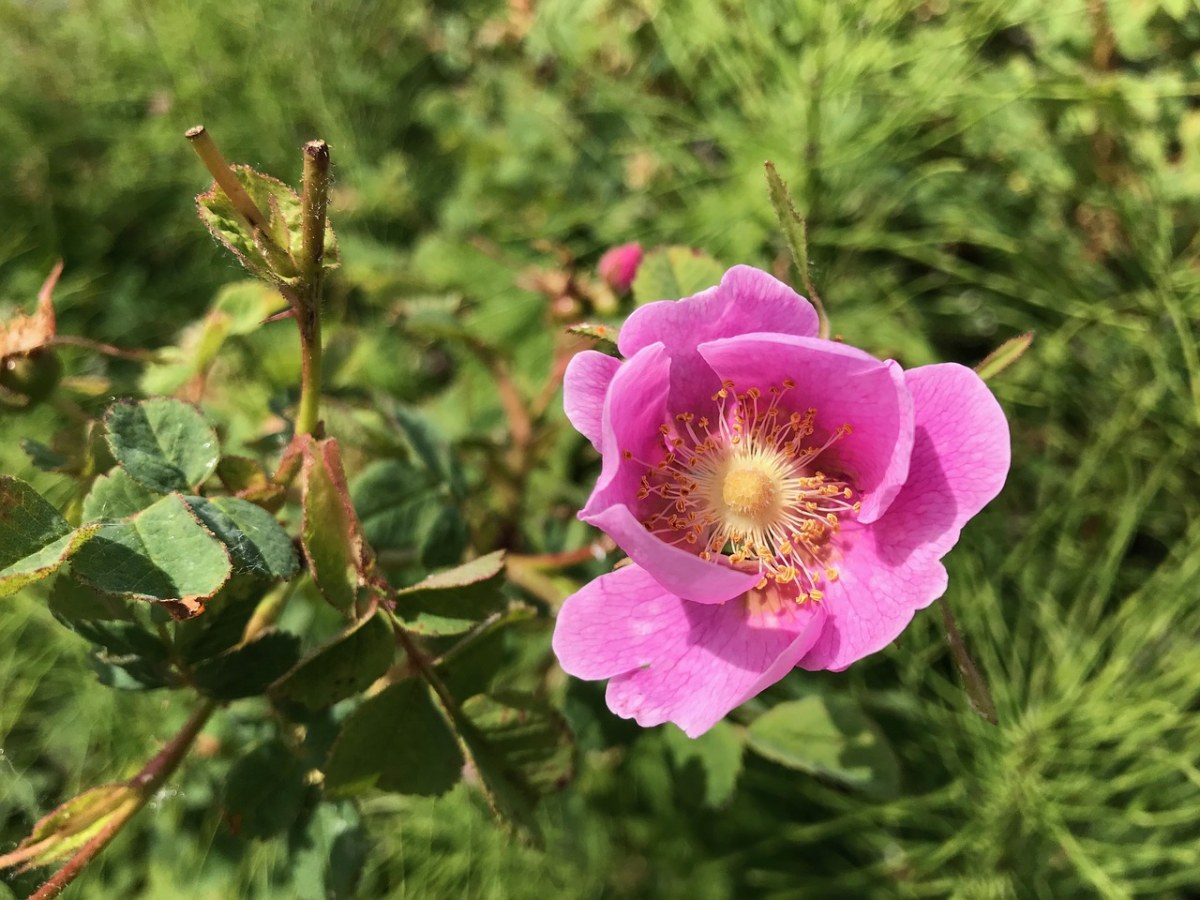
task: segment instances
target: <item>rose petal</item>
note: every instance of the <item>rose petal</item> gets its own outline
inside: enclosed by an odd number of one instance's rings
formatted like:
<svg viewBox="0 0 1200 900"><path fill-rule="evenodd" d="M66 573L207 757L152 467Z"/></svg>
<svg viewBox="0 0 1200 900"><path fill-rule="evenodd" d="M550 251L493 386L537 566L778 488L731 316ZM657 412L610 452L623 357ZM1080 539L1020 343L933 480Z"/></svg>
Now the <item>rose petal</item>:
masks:
<svg viewBox="0 0 1200 900"><path fill-rule="evenodd" d="M797 385L782 396L781 406L801 413L811 407L817 409L818 438L847 423L853 431L833 444L828 451L853 478L854 485L862 494L862 506L856 518L866 524L880 517L902 488L908 474L913 435L913 405L901 368L893 362L884 362L856 348L821 339L771 334L757 334L703 343L698 350L722 379L733 380L739 393L756 386L767 396L771 386L779 387L787 377ZM821 457L816 465L827 465Z"/></svg>
<svg viewBox="0 0 1200 900"><path fill-rule="evenodd" d="M649 532L626 506L617 504L593 512L588 507L578 515L580 519L599 528L609 535L632 560L647 571L665 590L693 602L704 604L721 603L750 589L761 580L761 574L738 571L715 560L705 561L694 553L667 543Z"/></svg>
<svg viewBox="0 0 1200 900"><path fill-rule="evenodd" d="M829 620L820 638L800 663L803 668L839 670L887 645L898 636L918 609L924 608L944 593L948 577L939 559L957 543L962 526L999 492L1006 478L1010 460L1008 424L998 403L977 374L961 365L947 364L916 368L905 375L915 405L916 433L908 480L884 517L868 527L849 529L843 536L839 580L823 587Z"/></svg>
<svg viewBox="0 0 1200 900"><path fill-rule="evenodd" d="M662 342L672 360L672 383L669 407L672 411L693 410L719 387L719 381L698 353L697 346L704 342L748 333L765 331L816 337L819 320L812 305L786 285L760 270L747 266L735 266L725 273L719 285L688 298L650 303L635 310L621 328L618 344L621 353L628 357L654 342Z"/></svg>
<svg viewBox="0 0 1200 900"><path fill-rule="evenodd" d="M598 451L602 448L602 421L605 398L609 385L621 363L618 359L593 350L585 350L576 354L570 361L564 374L564 409L569 420L575 428L589 440Z"/></svg>
<svg viewBox="0 0 1200 900"><path fill-rule="evenodd" d="M741 598L719 605L696 605L669 594L639 566L629 566L598 578L568 599L560 611L553 640L554 650L566 672L584 679L612 678L607 693L608 704L615 714L635 718L643 727L673 721L689 735L696 738L741 703L784 676L815 639L826 614L820 604L785 604L776 613Z"/></svg>

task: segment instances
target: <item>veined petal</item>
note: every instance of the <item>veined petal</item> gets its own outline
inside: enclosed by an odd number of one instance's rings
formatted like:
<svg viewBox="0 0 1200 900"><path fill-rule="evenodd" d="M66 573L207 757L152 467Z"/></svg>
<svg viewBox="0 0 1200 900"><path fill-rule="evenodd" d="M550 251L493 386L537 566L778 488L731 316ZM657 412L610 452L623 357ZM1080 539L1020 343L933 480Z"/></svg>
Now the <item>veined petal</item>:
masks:
<svg viewBox="0 0 1200 900"><path fill-rule="evenodd" d="M599 452L602 448L602 421L606 394L610 383L621 365L621 360L593 350L584 350L571 358L564 375L564 409L568 418L574 427L589 440Z"/></svg>
<svg viewBox="0 0 1200 900"><path fill-rule="evenodd" d="M786 675L816 638L826 614L820 604L795 604L754 594L717 605L697 605L670 594L638 566L628 566L594 580L566 601L556 624L553 648L566 672L585 679L611 678L606 698L612 711L646 726L672 721L693 738L707 730L729 711Z"/></svg>
<svg viewBox="0 0 1200 900"><path fill-rule="evenodd" d="M635 310L621 328L618 344L621 353L628 357L656 342L663 344L672 360L672 381L669 407L674 411L690 409L712 395L720 383L696 349L703 342L754 332L770 332L815 337L818 332L818 317L811 304L786 285L761 270L742 265L727 270L719 285L687 298L649 303Z"/></svg>
<svg viewBox="0 0 1200 900"><path fill-rule="evenodd" d="M948 577L939 559L957 543L962 526L1000 492L1010 464L1009 429L1000 406L979 377L971 369L950 363L913 369L905 375L915 406L916 430L909 479L883 518L867 527L849 530L843 537L839 579L824 589L830 619L820 639L799 664L806 669L841 669L887 645L898 636L918 609L924 608L944 593Z"/></svg>

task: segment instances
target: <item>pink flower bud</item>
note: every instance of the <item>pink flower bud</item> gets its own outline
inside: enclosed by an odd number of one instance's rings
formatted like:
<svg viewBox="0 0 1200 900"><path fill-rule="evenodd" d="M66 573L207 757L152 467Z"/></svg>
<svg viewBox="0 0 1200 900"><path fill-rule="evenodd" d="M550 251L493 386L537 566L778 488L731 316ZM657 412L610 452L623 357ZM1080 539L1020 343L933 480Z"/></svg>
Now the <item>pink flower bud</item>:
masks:
<svg viewBox="0 0 1200 900"><path fill-rule="evenodd" d="M628 292L643 258L644 252L640 244L632 242L609 249L601 258L597 267L600 277L615 291L619 293Z"/></svg>

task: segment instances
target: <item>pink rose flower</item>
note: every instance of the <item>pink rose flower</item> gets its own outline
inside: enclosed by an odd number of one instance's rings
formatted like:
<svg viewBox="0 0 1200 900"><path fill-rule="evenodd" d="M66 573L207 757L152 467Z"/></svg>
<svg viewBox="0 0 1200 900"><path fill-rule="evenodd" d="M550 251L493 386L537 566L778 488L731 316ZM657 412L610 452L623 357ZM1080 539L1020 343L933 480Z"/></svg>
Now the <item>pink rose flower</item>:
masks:
<svg viewBox="0 0 1200 900"><path fill-rule="evenodd" d="M633 312L619 334L621 360L590 350L575 356L565 376L565 413L603 456L600 477L580 518L609 533L633 563L598 578L567 599L558 616L552 645L565 671L584 680L606 679L609 709L646 727L672 721L693 738L795 668L840 670L894 641L915 614L944 593L948 578L940 559L956 544L963 525L1000 491L1010 462L1008 422L995 398L973 370L953 363L908 370L847 345L818 338L816 310L789 287L753 267L737 266L726 272L719 285L686 299L648 304Z"/></svg>
<svg viewBox="0 0 1200 900"><path fill-rule="evenodd" d="M597 266L598 275L617 293L628 293L644 255L643 248L635 242L611 248L603 254Z"/></svg>

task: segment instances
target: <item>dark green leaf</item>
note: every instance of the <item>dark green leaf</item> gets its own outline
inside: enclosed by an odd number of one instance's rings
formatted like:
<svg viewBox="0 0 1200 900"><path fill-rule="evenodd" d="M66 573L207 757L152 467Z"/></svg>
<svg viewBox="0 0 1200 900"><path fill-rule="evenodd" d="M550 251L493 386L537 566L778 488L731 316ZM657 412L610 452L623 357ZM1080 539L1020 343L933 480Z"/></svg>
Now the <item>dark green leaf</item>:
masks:
<svg viewBox="0 0 1200 900"><path fill-rule="evenodd" d="M95 538L87 543L74 561L73 572L100 591L152 601L172 601L175 605L173 614L194 614L202 608L204 600L216 593L231 575L232 567L226 550L197 520L182 497L172 493L128 520L104 526Z"/></svg>
<svg viewBox="0 0 1200 900"><path fill-rule="evenodd" d="M299 657L300 642L297 636L285 632L271 631L247 644L227 650L196 665L192 671L192 680L201 692L212 699L226 701L261 694L272 683L291 668Z"/></svg>
<svg viewBox="0 0 1200 900"><path fill-rule="evenodd" d="M857 703L848 697L815 695L779 704L751 723L747 733L747 746L764 757L788 767L828 777L876 796L891 797L897 793L899 781L898 763L880 730L862 711Z"/></svg>
<svg viewBox="0 0 1200 900"><path fill-rule="evenodd" d="M645 255L632 285L633 296L638 305L660 300L672 300L685 298L718 284L725 270L718 262L702 252L683 246L671 246L654 249Z"/></svg>
<svg viewBox="0 0 1200 900"><path fill-rule="evenodd" d="M743 741L737 729L726 721L722 721L696 739L689 738L678 728L664 729L664 738L676 769L686 776L693 770L702 778L704 805L713 808L723 807L732 798L742 768Z"/></svg>
<svg viewBox="0 0 1200 900"><path fill-rule="evenodd" d="M302 541L311 575L324 596L336 609L347 610L352 607L357 596L357 588L363 583L367 552L359 521L346 486L345 476L336 442L331 439L319 442L310 440L304 445L302 475L303 510Z"/></svg>
<svg viewBox="0 0 1200 900"><path fill-rule="evenodd" d="M396 598L396 615L407 630L424 635L450 635L463 633L488 616L505 608L508 602L500 590L503 581L504 551L497 551L455 568L431 576L413 586L399 591Z"/></svg>
<svg viewBox="0 0 1200 900"><path fill-rule="evenodd" d="M223 802L225 820L236 835L248 838L264 838L285 832L294 825L312 789L306 781L307 768L302 760L278 739L257 745L234 763L226 779Z"/></svg>
<svg viewBox="0 0 1200 900"><path fill-rule="evenodd" d="M80 595L67 578L60 578L51 595L51 606L60 619L81 637L95 646L94 664L103 683L124 689L151 689L176 685L180 680L171 663L170 651L159 635L151 632L133 620L129 608L113 609L102 605L104 598L113 603L127 604L118 598ZM78 586L78 591L95 593L85 586Z"/></svg>
<svg viewBox="0 0 1200 900"><path fill-rule="evenodd" d="M518 780L541 796L561 789L573 779L575 768L575 746L567 721L546 703L528 695L504 692L493 695L479 695L471 698L462 705L463 712L485 737L496 756L503 760L504 769L509 779Z"/></svg>
<svg viewBox="0 0 1200 900"><path fill-rule="evenodd" d="M469 533L466 521L458 506L443 506L431 525L423 543L420 562L424 568L431 569L454 565L460 561L469 541Z"/></svg>
<svg viewBox="0 0 1200 900"><path fill-rule="evenodd" d="M395 639L393 629L383 614L379 613L356 623L305 659L272 686L270 695L277 701L298 703L310 709L320 709L361 691L387 672L395 655Z"/></svg>
<svg viewBox="0 0 1200 900"><path fill-rule="evenodd" d="M102 593L66 575L60 575L55 581L48 600L49 609L57 618L68 623L73 623L82 620L132 620L129 600Z"/></svg>
<svg viewBox="0 0 1200 900"><path fill-rule="evenodd" d="M216 434L196 408L181 401L165 398L154 398L136 403L123 402L112 405L106 414L105 424L108 443L116 460L132 477L145 486L160 493L193 491L213 473L219 458L219 446Z"/></svg>
<svg viewBox="0 0 1200 900"><path fill-rule="evenodd" d="M37 581L51 574L97 533L94 525L74 530L63 517L27 483L8 475L0 475L0 597L12 594L26 585Z"/></svg>
<svg viewBox="0 0 1200 900"><path fill-rule="evenodd" d="M210 500L198 497L187 497L187 501L202 523L228 547L236 572L268 578L290 579L299 571L299 559L289 536L269 512L248 501L229 497L217 497Z"/></svg>
<svg viewBox="0 0 1200 900"><path fill-rule="evenodd" d="M394 460L382 460L371 464L356 478L353 489L354 505L361 515L364 534L371 546L380 549L414 549L423 546L433 528L446 497L446 492L435 473Z"/></svg>
<svg viewBox="0 0 1200 900"><path fill-rule="evenodd" d="M111 473L97 477L83 502L82 515L84 522L122 519L140 512L162 497L162 493L150 490L132 478L124 468L116 468Z"/></svg>
<svg viewBox="0 0 1200 900"><path fill-rule="evenodd" d="M66 470L73 461L65 455L35 440L28 438L22 438L20 444L22 449L29 458L33 465L44 471L58 472Z"/></svg>
<svg viewBox="0 0 1200 900"><path fill-rule="evenodd" d="M463 758L457 742L444 719L435 707L423 682L412 679L392 685L363 703L346 721L341 734L333 748L325 771L327 791L337 796L352 795L372 788L399 793L431 796L445 793L459 780Z"/></svg>

